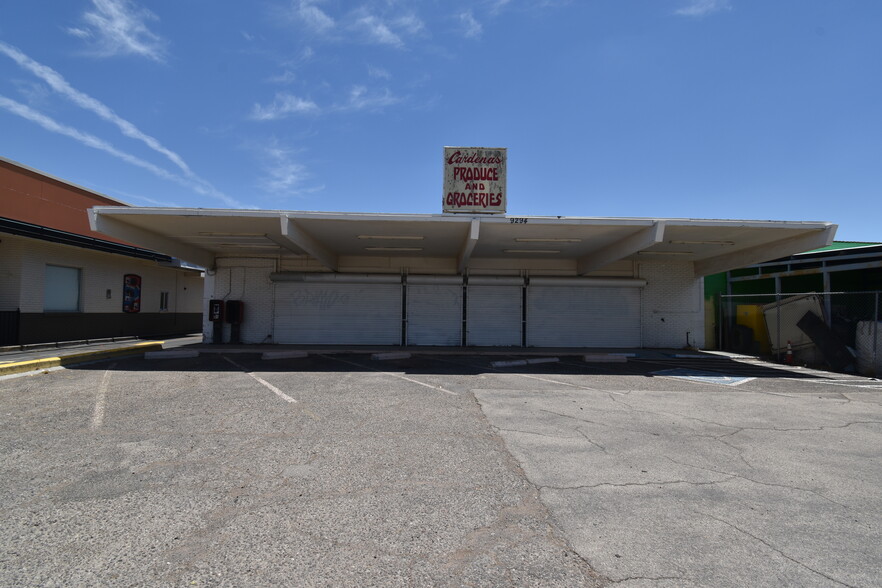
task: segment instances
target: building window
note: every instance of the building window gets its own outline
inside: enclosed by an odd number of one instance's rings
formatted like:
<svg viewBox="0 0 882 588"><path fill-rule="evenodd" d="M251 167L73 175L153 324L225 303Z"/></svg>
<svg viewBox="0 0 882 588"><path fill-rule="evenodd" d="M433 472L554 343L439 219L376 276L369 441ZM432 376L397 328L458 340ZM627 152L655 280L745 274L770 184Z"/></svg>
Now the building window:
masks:
<svg viewBox="0 0 882 588"><path fill-rule="evenodd" d="M160 311L167 311L169 303L169 292L160 292Z"/></svg>
<svg viewBox="0 0 882 588"><path fill-rule="evenodd" d="M80 312L80 269L60 266L46 265L44 287L44 312Z"/></svg>

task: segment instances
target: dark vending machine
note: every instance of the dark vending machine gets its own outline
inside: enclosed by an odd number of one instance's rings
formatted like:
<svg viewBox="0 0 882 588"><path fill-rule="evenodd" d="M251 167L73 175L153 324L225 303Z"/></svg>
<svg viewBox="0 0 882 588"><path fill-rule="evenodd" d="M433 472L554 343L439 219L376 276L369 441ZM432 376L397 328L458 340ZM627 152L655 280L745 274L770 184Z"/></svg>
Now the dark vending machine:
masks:
<svg viewBox="0 0 882 588"><path fill-rule="evenodd" d="M239 300L228 300L226 303L226 314L225 321L231 325L230 338L230 343L240 344L240 326L243 321L244 303Z"/></svg>

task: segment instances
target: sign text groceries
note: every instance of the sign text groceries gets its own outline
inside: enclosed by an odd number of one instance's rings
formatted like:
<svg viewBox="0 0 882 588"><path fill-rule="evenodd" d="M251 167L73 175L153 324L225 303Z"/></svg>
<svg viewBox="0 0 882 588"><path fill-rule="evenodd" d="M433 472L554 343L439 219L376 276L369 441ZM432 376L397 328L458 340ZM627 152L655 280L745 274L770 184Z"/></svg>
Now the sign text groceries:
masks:
<svg viewBox="0 0 882 588"><path fill-rule="evenodd" d="M505 150L501 149L492 150L447 148L445 152L445 187L444 212L482 212L505 213Z"/></svg>

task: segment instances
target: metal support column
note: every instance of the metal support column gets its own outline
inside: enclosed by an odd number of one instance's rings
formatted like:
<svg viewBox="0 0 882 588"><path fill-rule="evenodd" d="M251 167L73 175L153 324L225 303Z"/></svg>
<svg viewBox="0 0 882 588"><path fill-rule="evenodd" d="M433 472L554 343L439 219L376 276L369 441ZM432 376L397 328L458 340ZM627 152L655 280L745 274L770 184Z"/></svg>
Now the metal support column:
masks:
<svg viewBox="0 0 882 588"><path fill-rule="evenodd" d="M878 335L880 294L877 290L875 294L874 320L873 325L873 351L872 362L873 370L872 372L874 377L879 377L877 366L878 356L878 344L879 346Z"/></svg>
<svg viewBox="0 0 882 588"><path fill-rule="evenodd" d="M830 273L825 269L822 274L823 280L824 301L825 319L827 326L832 328L832 296L828 293L832 292Z"/></svg>
<svg viewBox="0 0 882 588"><path fill-rule="evenodd" d="M780 364L781 358L781 312L780 307L781 295L778 290L776 294L776 350L777 348L776 359ZM776 277L776 291L778 289L779 283Z"/></svg>

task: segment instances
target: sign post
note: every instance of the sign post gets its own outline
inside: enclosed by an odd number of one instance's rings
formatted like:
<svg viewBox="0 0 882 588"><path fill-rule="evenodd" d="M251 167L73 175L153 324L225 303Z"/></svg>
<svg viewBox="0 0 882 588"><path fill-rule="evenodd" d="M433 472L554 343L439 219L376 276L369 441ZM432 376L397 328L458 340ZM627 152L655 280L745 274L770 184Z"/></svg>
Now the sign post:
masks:
<svg viewBox="0 0 882 588"><path fill-rule="evenodd" d="M506 213L506 178L507 148L458 147L444 147L444 176L443 213L469 213L502 214Z"/></svg>

